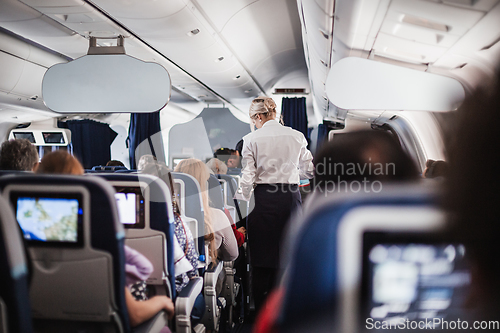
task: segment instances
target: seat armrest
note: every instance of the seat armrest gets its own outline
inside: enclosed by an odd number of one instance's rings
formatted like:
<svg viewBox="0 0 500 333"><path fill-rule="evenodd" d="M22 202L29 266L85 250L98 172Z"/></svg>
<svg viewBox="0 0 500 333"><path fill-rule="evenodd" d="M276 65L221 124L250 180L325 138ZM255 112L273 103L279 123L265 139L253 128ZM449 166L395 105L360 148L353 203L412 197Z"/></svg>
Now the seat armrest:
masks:
<svg viewBox="0 0 500 333"><path fill-rule="evenodd" d="M223 263L225 262L219 260L217 264L211 263L206 267L206 273L216 273L217 277L219 275L223 268L224 264Z"/></svg>
<svg viewBox="0 0 500 333"><path fill-rule="evenodd" d="M197 277L190 280L187 286L185 286L177 297L175 302L176 324L176 333L189 333L192 331L191 326L191 312L197 298L201 291L203 287L203 280L201 277Z"/></svg>
<svg viewBox="0 0 500 333"><path fill-rule="evenodd" d="M202 322L208 330L213 330L217 331L219 326L220 312L220 308L217 303L218 298L217 295L217 282L219 278L223 271L224 264L221 260L217 264L211 263L207 268L204 275L204 295L206 306L206 310Z"/></svg>
<svg viewBox="0 0 500 333"><path fill-rule="evenodd" d="M164 327L168 325L168 317L167 312L163 310L159 312L153 317L147 321L132 329L132 333L159 333Z"/></svg>

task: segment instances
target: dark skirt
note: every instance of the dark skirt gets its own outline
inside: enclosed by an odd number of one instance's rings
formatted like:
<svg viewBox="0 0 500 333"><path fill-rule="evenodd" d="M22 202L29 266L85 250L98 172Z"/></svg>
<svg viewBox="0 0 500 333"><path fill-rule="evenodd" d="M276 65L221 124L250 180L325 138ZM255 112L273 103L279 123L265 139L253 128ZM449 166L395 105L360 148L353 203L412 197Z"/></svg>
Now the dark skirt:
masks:
<svg viewBox="0 0 500 333"><path fill-rule="evenodd" d="M298 185L292 184L258 184L254 190L255 207L248 217L247 226L249 250L250 250L250 261L253 267L266 267L278 269L280 261L280 252L282 236L287 222L292 213L301 206L301 197Z"/></svg>

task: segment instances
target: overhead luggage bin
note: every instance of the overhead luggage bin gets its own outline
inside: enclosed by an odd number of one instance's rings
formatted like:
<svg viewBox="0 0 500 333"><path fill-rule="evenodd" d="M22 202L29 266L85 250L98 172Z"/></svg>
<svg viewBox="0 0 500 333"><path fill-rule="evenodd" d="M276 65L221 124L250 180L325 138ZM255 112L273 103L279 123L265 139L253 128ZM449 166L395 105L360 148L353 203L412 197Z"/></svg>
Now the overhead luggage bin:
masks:
<svg viewBox="0 0 500 333"><path fill-rule="evenodd" d="M356 57L348 57L340 60L331 67L326 84L326 92L329 99L338 108L350 110L397 110L446 112L457 109L465 97L465 92L461 83L452 78L375 61Z"/></svg>
<svg viewBox="0 0 500 333"><path fill-rule="evenodd" d="M123 37L119 36L118 45L109 47L97 46L96 38L91 37L90 46L88 54L65 64L58 64L49 68L44 76L42 84L42 94L45 105L54 112L63 113L122 113L126 112L145 113L158 111L165 107L170 99L171 87L171 81L168 71L160 64L149 62L145 62L125 54L123 43Z"/></svg>

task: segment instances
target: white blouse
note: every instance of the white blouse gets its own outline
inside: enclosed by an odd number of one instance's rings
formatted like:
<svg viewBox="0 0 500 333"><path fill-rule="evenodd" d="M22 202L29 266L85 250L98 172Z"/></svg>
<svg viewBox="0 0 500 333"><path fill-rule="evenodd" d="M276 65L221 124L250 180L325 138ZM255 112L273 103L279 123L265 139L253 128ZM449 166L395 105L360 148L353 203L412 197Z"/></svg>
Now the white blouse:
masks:
<svg viewBox="0 0 500 333"><path fill-rule="evenodd" d="M299 184L300 179L309 179L313 177L314 173L314 167L312 161L313 157L311 153L307 148L307 141L302 133L291 128L283 126L276 120L267 120L261 128L243 137L242 162L243 167L240 185L240 192L245 200L249 200L251 196L251 192L254 184L275 184L279 183L290 184Z"/></svg>

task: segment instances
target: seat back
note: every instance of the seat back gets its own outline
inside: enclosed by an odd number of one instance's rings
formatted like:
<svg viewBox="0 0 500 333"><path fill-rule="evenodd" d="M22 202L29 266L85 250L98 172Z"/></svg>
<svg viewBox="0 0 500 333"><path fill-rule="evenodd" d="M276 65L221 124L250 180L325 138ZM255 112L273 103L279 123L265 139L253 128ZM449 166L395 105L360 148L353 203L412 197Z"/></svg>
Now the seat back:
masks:
<svg viewBox="0 0 500 333"><path fill-rule="evenodd" d="M169 187L165 182L156 176L145 174L127 174L115 173L113 174L99 174L99 176L107 180L118 192L134 194L134 202L128 203L135 207L133 222L138 222L142 225L134 224L124 224L125 230L125 244L135 249L145 256L153 265L154 269L147 281L148 285L154 286L158 294L166 295L175 299L175 279L173 254L174 218ZM144 200L143 204L139 200Z"/></svg>
<svg viewBox="0 0 500 333"><path fill-rule="evenodd" d="M204 221L204 211L200 187L197 180L192 175L176 172L172 172L175 184L179 184L179 186L183 191L180 199L182 203L181 207L181 214L196 220L196 225L192 225L189 221L185 221L189 226L194 238L196 241L196 248L200 256L200 261L205 261L205 245L204 236L205 232Z"/></svg>
<svg viewBox="0 0 500 333"><path fill-rule="evenodd" d="M241 203L239 200L233 199L235 195L238 188L237 180L233 177L229 175L224 174L220 174L215 176L224 181L225 181L225 190L224 192L226 205L230 207L234 207L235 211L235 219L234 217L235 224L241 220L246 216L242 210L244 208L246 213L246 207L247 203L245 202Z"/></svg>
<svg viewBox="0 0 500 333"><path fill-rule="evenodd" d="M125 167L123 166L106 166L98 165L100 166L95 166L91 169L92 171L101 172L111 172L109 173L120 171L127 171L129 170Z"/></svg>
<svg viewBox="0 0 500 333"><path fill-rule="evenodd" d="M17 332L28 333L32 332L31 311L28 292L27 269L27 260L23 242L23 238L16 220L8 203L0 196L0 282L0 319L0 332Z"/></svg>
<svg viewBox="0 0 500 333"><path fill-rule="evenodd" d="M317 192L309 199L305 214L292 220L290 224L284 252L290 253L290 257L284 260L289 263L283 281L284 297L279 320L280 325L284 331L295 329L304 323L308 329L320 329L314 326L317 318L332 320L321 324L345 332L355 332L357 328L356 323L358 310L361 279L361 257L363 233L368 231L395 232L435 232L444 226L444 215L436 206L436 195L434 190L416 185L392 186L387 186L379 193L336 194L332 196L324 196Z"/></svg>
<svg viewBox="0 0 500 333"><path fill-rule="evenodd" d="M211 174L208 180L208 190L210 206L214 208L220 209L223 210L224 208L224 199L221 185L217 177L216 176Z"/></svg>
<svg viewBox="0 0 500 333"><path fill-rule="evenodd" d="M125 285L124 230L119 220L113 188L104 180L97 177L42 175L17 175L0 177L0 186L4 198L10 200L15 210L16 217L26 237L30 238L28 246L33 265L33 275L30 292L32 310L37 330L59 332L72 330L78 328L101 327L111 331L130 332L130 327L124 292Z"/></svg>

